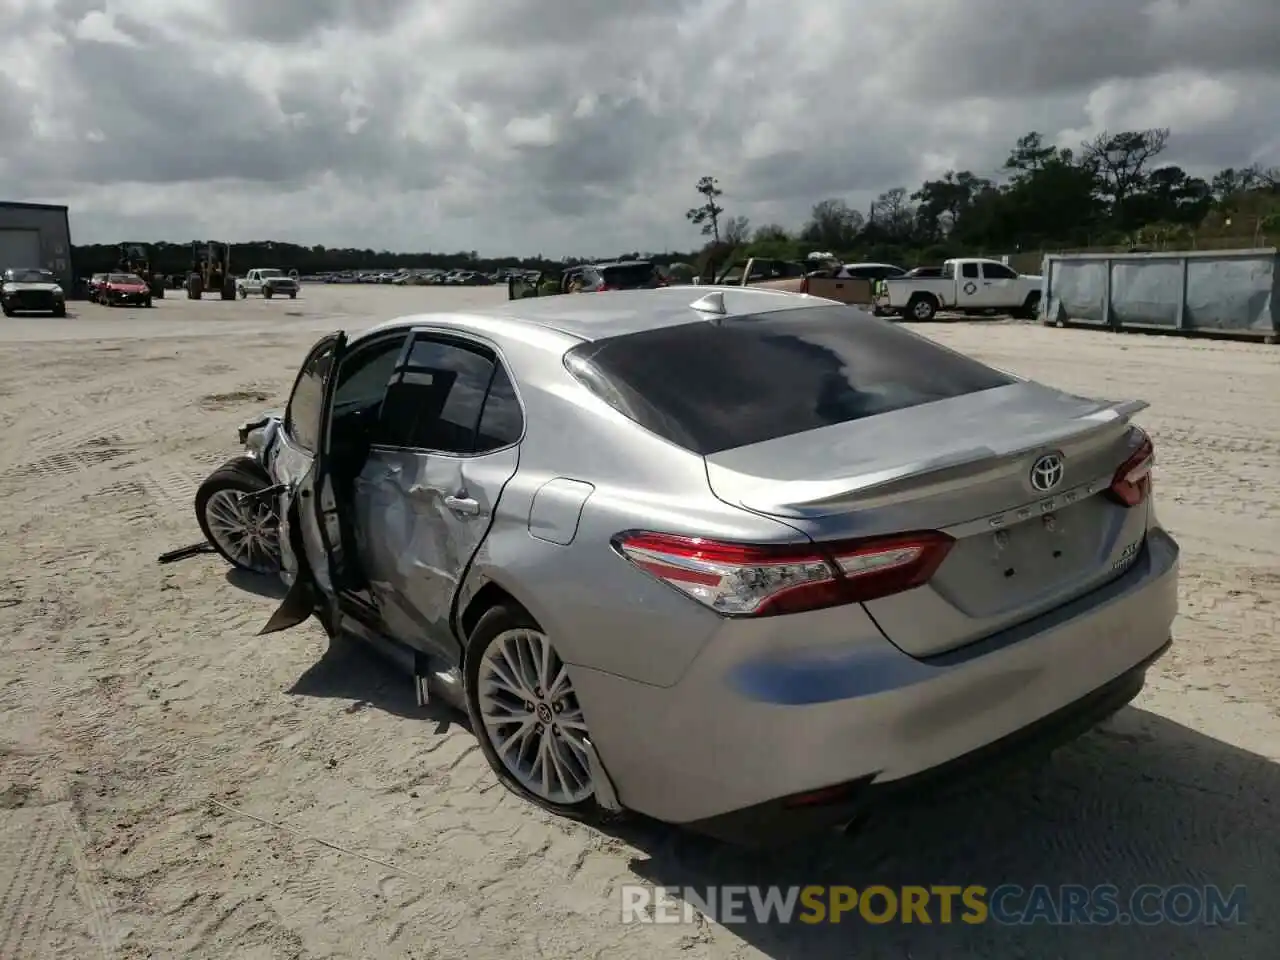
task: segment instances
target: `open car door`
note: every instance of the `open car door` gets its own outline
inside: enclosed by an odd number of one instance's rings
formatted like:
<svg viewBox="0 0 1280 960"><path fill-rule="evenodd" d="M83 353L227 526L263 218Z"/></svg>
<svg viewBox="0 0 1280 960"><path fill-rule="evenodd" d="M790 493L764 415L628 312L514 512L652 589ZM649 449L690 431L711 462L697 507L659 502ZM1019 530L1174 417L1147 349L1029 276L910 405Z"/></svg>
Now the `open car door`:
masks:
<svg viewBox="0 0 1280 960"><path fill-rule="evenodd" d="M286 567L294 569L294 580L282 603L258 634L263 635L286 629L303 622L319 609L327 618L326 625L338 623L338 595L344 587L353 554L344 540L339 522L339 505L331 475L333 442L331 416L338 371L347 345L346 333L339 331L322 340L313 350L309 364L314 372L323 378L322 401L319 409L305 414L318 417L314 434L320 439L309 467L280 495L281 551Z"/></svg>
<svg viewBox="0 0 1280 960"><path fill-rule="evenodd" d="M514 300L539 296L539 291L543 280L544 274L540 271L532 281L524 277L518 278L513 276L508 278L508 300Z"/></svg>

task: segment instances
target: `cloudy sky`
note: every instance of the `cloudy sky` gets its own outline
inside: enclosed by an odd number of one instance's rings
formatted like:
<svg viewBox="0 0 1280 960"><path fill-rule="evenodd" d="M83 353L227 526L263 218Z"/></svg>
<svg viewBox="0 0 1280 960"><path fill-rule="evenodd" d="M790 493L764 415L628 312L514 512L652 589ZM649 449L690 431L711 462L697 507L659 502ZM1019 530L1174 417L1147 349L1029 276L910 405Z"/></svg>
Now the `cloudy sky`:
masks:
<svg viewBox="0 0 1280 960"><path fill-rule="evenodd" d="M68 203L78 243L142 239L273 239L381 249L566 254L690 248L698 239L683 217L700 174L720 178L728 211L761 222L799 223L816 200L838 196L861 208L879 191L961 167L991 175L1018 135L1034 127L1069 145L1098 130L1167 125L1174 131L1168 159L1198 171L1280 161L1280 5L1271 0L594 0L0 0L0 198Z"/></svg>

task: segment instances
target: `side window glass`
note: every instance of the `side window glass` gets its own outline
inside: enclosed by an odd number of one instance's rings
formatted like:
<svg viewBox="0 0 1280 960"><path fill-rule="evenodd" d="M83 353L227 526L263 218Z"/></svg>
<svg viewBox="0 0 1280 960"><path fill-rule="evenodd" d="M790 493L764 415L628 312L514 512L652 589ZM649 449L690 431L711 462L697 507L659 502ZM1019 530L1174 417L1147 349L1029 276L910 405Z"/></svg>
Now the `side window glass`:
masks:
<svg viewBox="0 0 1280 960"><path fill-rule="evenodd" d="M285 430L290 439L298 446L309 452L313 452L318 448L321 413L323 405L324 383L333 360L335 343L331 340L313 351L305 362L286 409Z"/></svg>
<svg viewBox="0 0 1280 960"><path fill-rule="evenodd" d="M962 265L962 276L965 278L978 278L979 274L978 264L973 262L967 262Z"/></svg>
<svg viewBox="0 0 1280 960"><path fill-rule="evenodd" d="M372 346L345 359L339 372L339 381L335 391L334 404L335 410L364 409L375 406L381 402L392 377L406 338L400 336Z"/></svg>
<svg viewBox="0 0 1280 960"><path fill-rule="evenodd" d="M474 452L481 411L494 367L493 361L481 352L444 340L420 338L414 342L403 374L388 391L380 418L379 443L460 454Z"/></svg>
<svg viewBox="0 0 1280 960"><path fill-rule="evenodd" d="M988 279L1013 279L1017 277L1016 273L1009 268L999 264L984 264L983 267L984 276Z"/></svg>
<svg viewBox="0 0 1280 960"><path fill-rule="evenodd" d="M512 382L504 367L498 363L483 407L475 449L475 453L484 453L514 444L520 439L523 427L523 415Z"/></svg>

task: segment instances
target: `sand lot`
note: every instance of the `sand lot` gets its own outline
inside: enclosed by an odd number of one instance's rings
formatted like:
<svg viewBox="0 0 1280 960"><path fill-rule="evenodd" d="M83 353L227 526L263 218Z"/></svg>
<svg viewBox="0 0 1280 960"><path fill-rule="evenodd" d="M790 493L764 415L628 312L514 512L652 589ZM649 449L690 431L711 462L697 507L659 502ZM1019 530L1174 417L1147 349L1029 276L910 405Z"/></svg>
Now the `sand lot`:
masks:
<svg viewBox="0 0 1280 960"><path fill-rule="evenodd" d="M328 644L315 623L260 640L254 634L277 604L272 586L236 577L212 555L160 567L157 554L199 539L190 501L201 477L235 451L237 422L284 399L306 347L323 331L504 297L506 291L318 287L294 301L160 301L152 311L79 306L72 318L0 320L0 958L606 958L915 958L1274 958L1280 932L1280 486L1280 348L1058 330L1011 323L934 324L920 330L991 363L1078 392L1151 401L1140 420L1156 439L1160 512L1183 545L1183 596L1175 646L1136 705L1038 770L967 797L912 810L864 835L763 856L723 851L654 825L603 834L550 819L499 789L458 715L415 707L409 682L370 657ZM741 883L956 884L1247 884L1248 927L867 926L621 926L617 885L629 882L700 885Z"/></svg>

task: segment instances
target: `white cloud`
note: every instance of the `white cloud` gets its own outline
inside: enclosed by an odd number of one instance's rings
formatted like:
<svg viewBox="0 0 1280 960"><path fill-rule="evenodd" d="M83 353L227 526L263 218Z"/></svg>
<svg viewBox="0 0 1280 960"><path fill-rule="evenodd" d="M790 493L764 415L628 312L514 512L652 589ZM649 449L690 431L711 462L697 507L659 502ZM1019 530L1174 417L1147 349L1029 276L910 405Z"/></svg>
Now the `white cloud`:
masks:
<svg viewBox="0 0 1280 960"><path fill-rule="evenodd" d="M1280 164L1275 104L1280 102L1280 5L1273 0L1079 0L1071 5L1002 0L656 0L640 5L591 0L493 0L307 0L4 0L5 29L0 35L0 197L69 203L78 240L111 242L123 237L261 239L405 249L476 249L489 252L600 253L694 245L699 237L683 220L699 175L717 175L730 213L798 225L814 202L835 196L863 209L877 193L958 167L991 176L1017 137L1032 128L1069 145L1103 128L1172 127L1168 159L1200 172L1254 161Z"/></svg>

